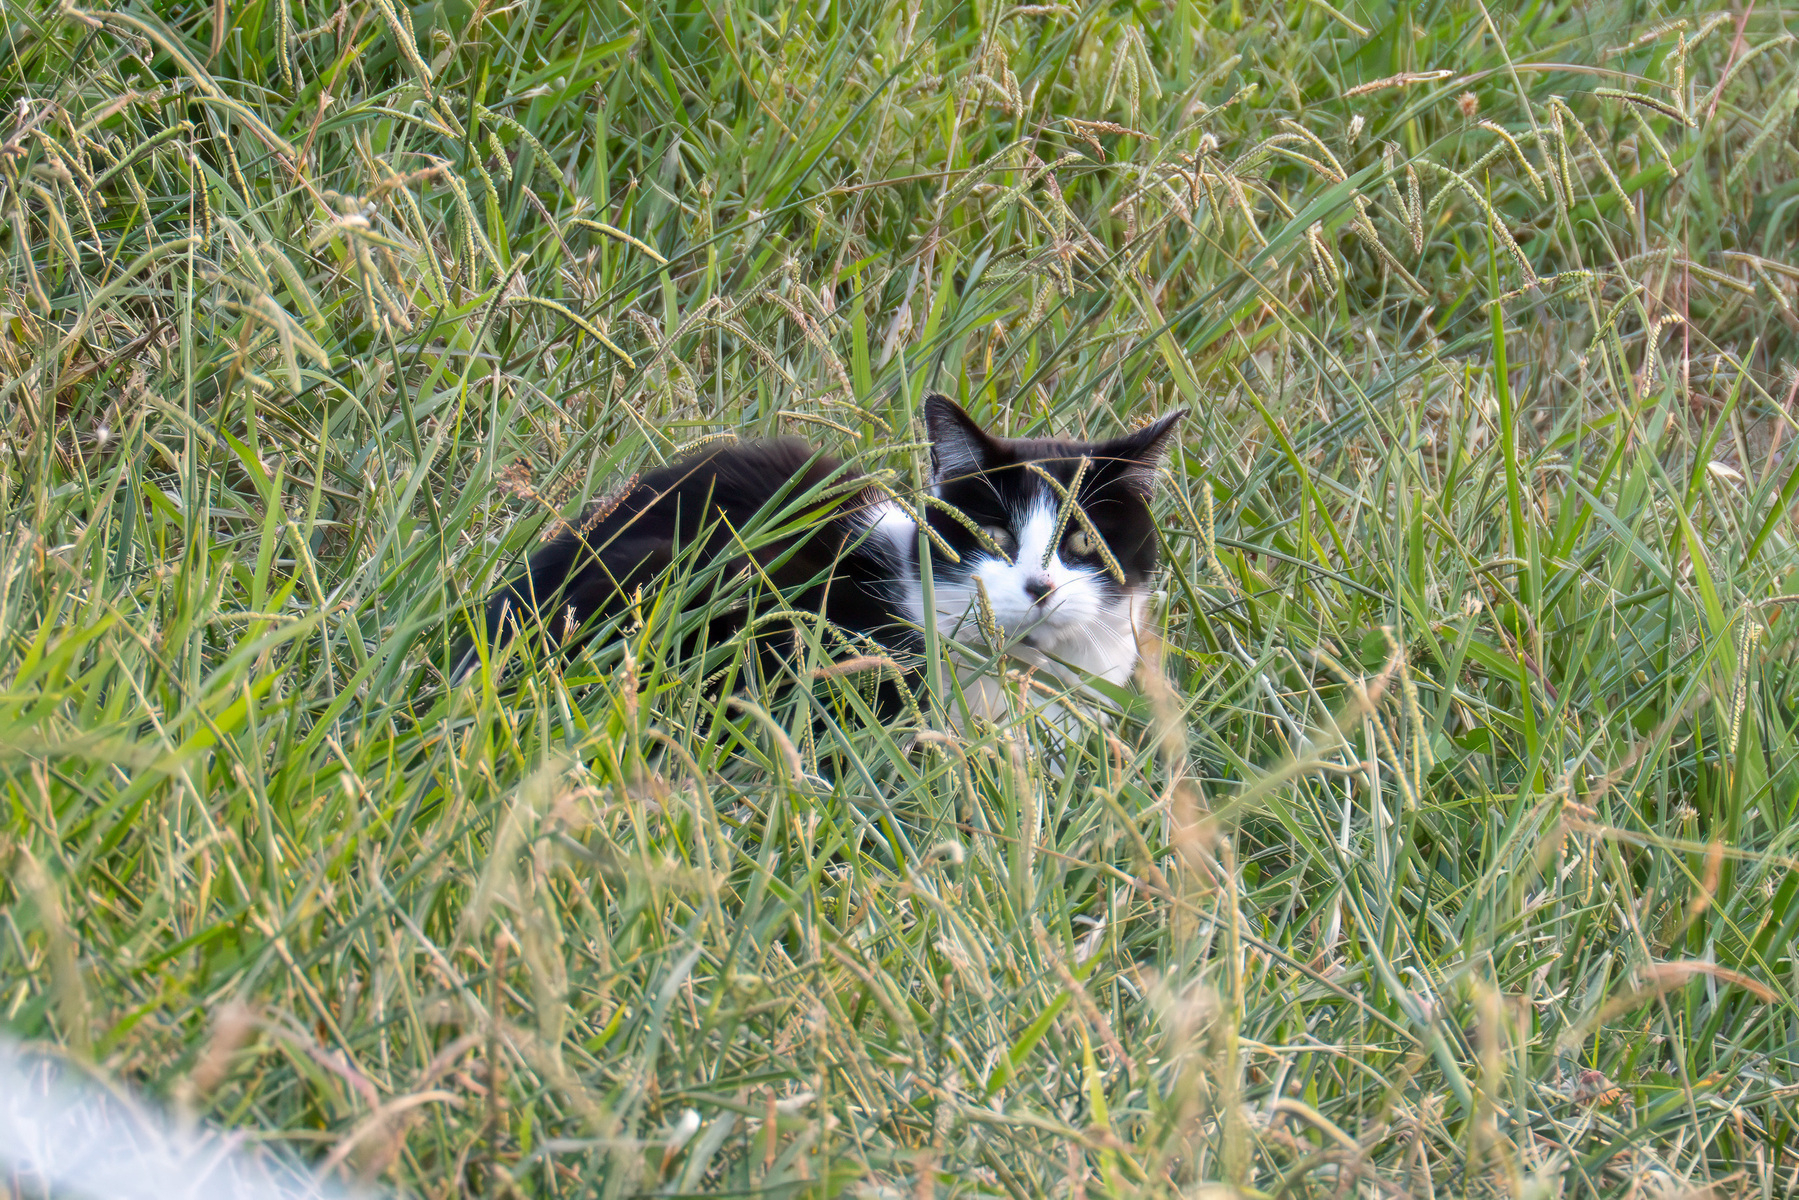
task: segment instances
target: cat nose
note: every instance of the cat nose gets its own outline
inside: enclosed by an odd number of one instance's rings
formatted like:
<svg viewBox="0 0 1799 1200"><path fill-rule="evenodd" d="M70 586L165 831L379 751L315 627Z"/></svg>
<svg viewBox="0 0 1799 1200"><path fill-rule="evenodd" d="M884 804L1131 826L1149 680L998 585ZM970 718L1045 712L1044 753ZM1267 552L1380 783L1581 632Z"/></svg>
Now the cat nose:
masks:
<svg viewBox="0 0 1799 1200"><path fill-rule="evenodd" d="M1055 585L1053 581L1047 573L1040 573L1027 579L1023 585L1024 591L1031 597L1034 602L1040 601L1054 589Z"/></svg>

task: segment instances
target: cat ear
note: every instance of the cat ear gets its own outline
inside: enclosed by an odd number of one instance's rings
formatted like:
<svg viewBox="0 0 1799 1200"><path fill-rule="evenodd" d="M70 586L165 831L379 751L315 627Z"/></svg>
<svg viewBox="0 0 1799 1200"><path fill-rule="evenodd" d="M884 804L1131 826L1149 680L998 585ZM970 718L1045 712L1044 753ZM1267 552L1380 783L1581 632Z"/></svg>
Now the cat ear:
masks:
<svg viewBox="0 0 1799 1200"><path fill-rule="evenodd" d="M1189 410L1181 409L1156 420L1142 428L1108 442L1097 449L1095 456L1098 461L1110 460L1116 477L1145 498L1153 494L1164 459L1173 445L1178 424Z"/></svg>
<svg viewBox="0 0 1799 1200"><path fill-rule="evenodd" d="M986 469L992 453L992 439L963 409L943 394L932 394L925 399L924 418L931 446L934 479L939 482L980 473Z"/></svg>

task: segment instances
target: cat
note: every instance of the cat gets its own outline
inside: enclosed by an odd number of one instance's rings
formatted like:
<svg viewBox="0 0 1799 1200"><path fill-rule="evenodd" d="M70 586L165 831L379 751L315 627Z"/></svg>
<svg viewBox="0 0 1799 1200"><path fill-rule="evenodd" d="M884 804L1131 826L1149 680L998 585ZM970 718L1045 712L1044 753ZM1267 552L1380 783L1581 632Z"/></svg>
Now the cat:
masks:
<svg viewBox="0 0 1799 1200"><path fill-rule="evenodd" d="M933 499L915 510L800 440L789 438L716 445L633 480L620 494L595 506L532 555L525 570L494 593L485 609L486 642L495 649L523 628L566 650L620 622L676 563L692 563L687 604L705 606L704 645L727 646L753 622L755 584L781 592L786 613L818 614L841 649L915 663L924 648L925 595L916 511L930 524L932 620L967 682L966 699L975 715L994 719L1006 703L993 674L969 669L998 652L1076 688L1085 674L1121 686L1134 671L1160 549L1148 501L1184 409L1106 442L1005 438L988 432L946 396L932 394L922 408L931 451ZM779 669L779 639L757 642L764 669ZM460 680L480 661L471 645L453 676ZM1063 503L1071 490L1079 511Z"/></svg>

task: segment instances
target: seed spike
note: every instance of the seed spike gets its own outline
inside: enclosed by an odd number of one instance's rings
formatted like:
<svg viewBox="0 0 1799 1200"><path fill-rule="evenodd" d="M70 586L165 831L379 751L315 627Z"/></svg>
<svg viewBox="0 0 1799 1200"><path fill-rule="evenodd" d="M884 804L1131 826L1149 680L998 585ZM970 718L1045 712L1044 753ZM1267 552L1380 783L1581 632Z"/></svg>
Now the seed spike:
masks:
<svg viewBox="0 0 1799 1200"><path fill-rule="evenodd" d="M977 604L976 619L977 627L991 649L997 652L1004 648L1006 639L991 605L990 598L983 579L977 574L974 578Z"/></svg>
<svg viewBox="0 0 1799 1200"><path fill-rule="evenodd" d="M1109 546L1078 503L1074 502L1072 495L1058 480L1038 463L1029 461L1025 466L1044 479L1057 494L1063 505L1093 541L1109 574L1120 586L1124 586L1126 581L1121 567L1113 555ZM1052 549L1059 544L1059 539L1050 543Z"/></svg>
<svg viewBox="0 0 1799 1200"><path fill-rule="evenodd" d="M1077 503L1071 499L1065 498L1063 503L1058 506L1057 521L1042 558L1042 565L1047 568L1051 559L1061 542L1071 510ZM1068 488L1067 497L1078 496L1085 475L1090 465L1090 459L1083 455L1078 464L1073 480Z"/></svg>
<svg viewBox="0 0 1799 1200"><path fill-rule="evenodd" d="M921 498L926 506L934 508L949 515L971 533L983 548L995 554L1009 565L1014 565L1013 560L995 540L969 516L957 507L929 492L921 493Z"/></svg>

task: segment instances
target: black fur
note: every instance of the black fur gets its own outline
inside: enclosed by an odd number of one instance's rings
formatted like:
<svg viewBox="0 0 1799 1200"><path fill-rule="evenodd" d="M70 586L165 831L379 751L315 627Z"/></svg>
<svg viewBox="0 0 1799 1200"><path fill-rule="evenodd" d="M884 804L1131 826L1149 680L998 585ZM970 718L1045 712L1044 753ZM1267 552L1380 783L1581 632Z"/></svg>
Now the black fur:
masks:
<svg viewBox="0 0 1799 1200"><path fill-rule="evenodd" d="M658 579L681 558L698 565L710 579L697 603L719 609L706 626L706 641L716 647L741 629L753 608L750 596L772 584L798 610L818 612L839 629L892 644L906 640L893 626L892 582L902 566L869 545L860 515L877 496L834 460L793 438L715 446L641 476L617 501L602 501L530 557L526 571L495 592L485 608L488 645L497 648L523 629L568 651L637 599L654 598ZM472 647L461 656L457 678L476 664Z"/></svg>

